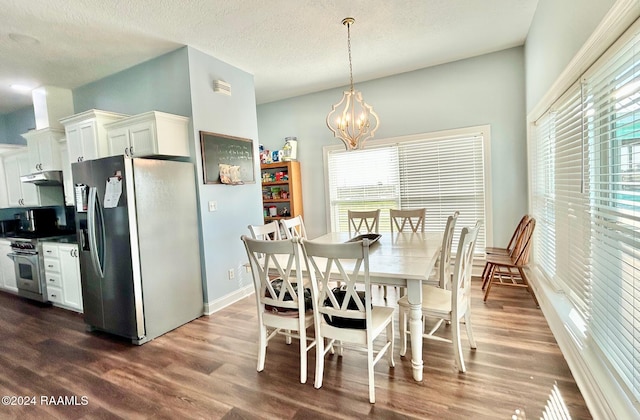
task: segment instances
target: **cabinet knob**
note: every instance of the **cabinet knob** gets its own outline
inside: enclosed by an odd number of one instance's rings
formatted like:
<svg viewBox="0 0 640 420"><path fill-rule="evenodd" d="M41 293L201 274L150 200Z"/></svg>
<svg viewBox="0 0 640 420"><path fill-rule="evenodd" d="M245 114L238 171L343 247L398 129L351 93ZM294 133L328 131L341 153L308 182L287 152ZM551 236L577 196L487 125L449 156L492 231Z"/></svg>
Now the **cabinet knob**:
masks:
<svg viewBox="0 0 640 420"><path fill-rule="evenodd" d="M133 147L130 147L129 150L130 156L133 157L134 153Z"/></svg>
<svg viewBox="0 0 640 420"><path fill-rule="evenodd" d="M129 147L126 147L125 150L125 156L129 156Z"/></svg>

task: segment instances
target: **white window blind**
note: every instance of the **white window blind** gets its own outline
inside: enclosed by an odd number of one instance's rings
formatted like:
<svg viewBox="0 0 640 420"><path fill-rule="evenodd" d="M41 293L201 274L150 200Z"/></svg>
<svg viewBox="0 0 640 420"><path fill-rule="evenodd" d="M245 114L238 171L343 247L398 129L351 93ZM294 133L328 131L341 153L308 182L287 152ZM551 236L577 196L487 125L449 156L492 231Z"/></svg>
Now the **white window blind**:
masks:
<svg viewBox="0 0 640 420"><path fill-rule="evenodd" d="M364 211L369 210L399 208L398 152L394 145L347 152L343 150L332 152L328 155L329 175L328 180L330 203L330 212L332 231L341 232L348 232L348 210ZM390 230L389 220L379 220L379 230Z"/></svg>
<svg viewBox="0 0 640 420"><path fill-rule="evenodd" d="M387 209L402 209L427 208L426 231L443 231L448 217L457 210L460 214L457 224L458 231L464 226L472 226L479 219L483 224L476 248L482 254L485 248L486 207L485 140L481 134L471 135L467 134L443 138L431 138L426 134L421 138L408 141L396 141L392 145L382 140L377 143L369 142L366 149L358 151L329 150L327 154L327 184L329 188L331 228L335 231L348 231L347 210L365 210L382 209L379 231L390 231L390 223Z"/></svg>
<svg viewBox="0 0 640 420"><path fill-rule="evenodd" d="M559 289L563 289L585 322L585 336L597 349L633 400L640 400L640 36L636 25L592 66L578 83L568 90L536 124L532 132L534 141L531 148L532 190L532 211L537 220L536 234L535 263Z"/></svg>
<svg viewBox="0 0 640 420"><path fill-rule="evenodd" d="M447 218L456 211L460 212L457 223L458 231L464 226L473 226L477 220L485 221L485 189L483 136L460 137L425 141L398 143L400 159L400 190L401 208L427 208L427 230L444 231ZM476 250L483 252L485 248L485 229L480 229ZM457 238L456 236L453 249L457 249Z"/></svg>

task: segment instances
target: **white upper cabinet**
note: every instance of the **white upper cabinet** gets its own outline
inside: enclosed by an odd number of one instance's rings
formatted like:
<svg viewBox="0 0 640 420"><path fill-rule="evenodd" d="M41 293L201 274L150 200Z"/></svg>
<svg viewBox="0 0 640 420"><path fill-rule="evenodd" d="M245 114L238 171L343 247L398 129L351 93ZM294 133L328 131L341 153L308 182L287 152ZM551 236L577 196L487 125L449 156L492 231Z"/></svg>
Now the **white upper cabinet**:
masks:
<svg viewBox="0 0 640 420"><path fill-rule="evenodd" d="M22 151L5 157L4 162L5 175L7 187L7 195L9 207L40 205L37 190L35 184L21 183L20 176L33 172L28 151Z"/></svg>
<svg viewBox="0 0 640 420"><path fill-rule="evenodd" d="M57 186L37 186L34 184L21 182L20 177L34 172L31 165L28 150L26 150L6 155L3 160L7 195L7 207L32 206L55 206L64 204L64 199L61 188Z"/></svg>
<svg viewBox="0 0 640 420"><path fill-rule="evenodd" d="M60 158L60 142L64 140L64 131L52 128L44 128L46 129L28 131L30 132L21 135L26 139L30 168L27 173L38 172L48 170L62 170Z"/></svg>
<svg viewBox="0 0 640 420"><path fill-rule="evenodd" d="M59 120L65 128L69 160L70 163L79 162L85 160L91 160L109 156L109 147L105 125L125 118L127 115L98 110L94 109Z"/></svg>
<svg viewBox="0 0 640 420"><path fill-rule="evenodd" d="M190 157L188 135L188 128L189 118L155 111L149 112L125 118L106 126L109 149L109 155L123 155L134 157L154 155L179 156Z"/></svg>

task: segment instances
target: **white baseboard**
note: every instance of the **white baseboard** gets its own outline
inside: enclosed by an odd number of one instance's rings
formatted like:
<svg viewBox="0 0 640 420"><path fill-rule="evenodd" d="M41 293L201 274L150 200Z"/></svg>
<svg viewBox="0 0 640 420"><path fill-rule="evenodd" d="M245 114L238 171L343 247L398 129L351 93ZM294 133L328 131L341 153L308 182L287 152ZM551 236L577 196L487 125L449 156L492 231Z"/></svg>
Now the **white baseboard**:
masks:
<svg viewBox="0 0 640 420"><path fill-rule="evenodd" d="M593 418L598 419L623 419L640 418L640 410L620 386L615 377L600 356L599 350L580 331L580 326L574 322L571 315L573 306L564 294L560 293L538 272L532 270L530 277L530 283L537 297L542 311L582 394Z"/></svg>
<svg viewBox="0 0 640 420"><path fill-rule="evenodd" d="M215 300L212 302L206 302L204 305L204 315L210 315L254 293L254 289L253 284L249 284L249 285L237 290L232 293Z"/></svg>

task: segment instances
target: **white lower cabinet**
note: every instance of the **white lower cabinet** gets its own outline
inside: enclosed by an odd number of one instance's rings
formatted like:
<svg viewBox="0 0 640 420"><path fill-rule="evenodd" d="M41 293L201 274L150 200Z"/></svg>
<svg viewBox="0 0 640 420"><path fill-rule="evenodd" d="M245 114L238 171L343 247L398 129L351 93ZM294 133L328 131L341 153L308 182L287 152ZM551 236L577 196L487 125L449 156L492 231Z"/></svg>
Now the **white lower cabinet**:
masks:
<svg viewBox="0 0 640 420"><path fill-rule="evenodd" d="M10 241L5 239L0 239L0 289L17 293L17 285L13 260L6 255L11 252Z"/></svg>
<svg viewBox="0 0 640 420"><path fill-rule="evenodd" d="M47 285L47 293L50 301L58 306L74 310L79 312L83 312L80 271L77 245L51 242L44 242L43 247L45 273Z"/></svg>

